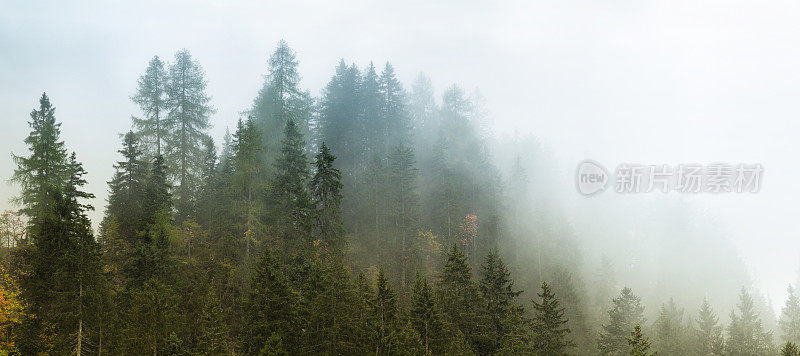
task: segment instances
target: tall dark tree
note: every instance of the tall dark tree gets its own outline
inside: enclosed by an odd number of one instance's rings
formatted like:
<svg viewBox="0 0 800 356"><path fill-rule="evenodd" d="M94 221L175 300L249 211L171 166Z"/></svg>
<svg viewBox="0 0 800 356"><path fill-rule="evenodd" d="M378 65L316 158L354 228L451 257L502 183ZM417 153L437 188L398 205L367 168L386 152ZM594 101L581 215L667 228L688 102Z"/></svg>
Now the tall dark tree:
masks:
<svg viewBox="0 0 800 356"><path fill-rule="evenodd" d="M375 351L376 354L387 354L390 352L395 336L394 334L396 330L398 321L398 313L396 297L394 292L391 288L382 268L378 272L376 283L376 291L372 305L374 309L373 312L376 322L376 335L377 345Z"/></svg>
<svg viewBox="0 0 800 356"><path fill-rule="evenodd" d="M630 288L626 287L621 290L619 297L612 298L613 306L608 312L609 318L607 323L602 325L602 331L598 340L598 348L603 355L609 355L617 353L623 353L629 350L627 340L626 340L634 326L644 324L645 320L643 316L644 308L641 304L641 298L635 295Z"/></svg>
<svg viewBox="0 0 800 356"><path fill-rule="evenodd" d="M477 287L471 278L472 274L471 269L463 252L454 244L448 253L445 264L441 272L437 286L437 291L445 321L451 329L455 330L463 335L473 350L480 346L482 332L481 315L482 302Z"/></svg>
<svg viewBox="0 0 800 356"><path fill-rule="evenodd" d="M145 148L150 152L150 156L162 155L162 144L168 135L168 127L165 122L168 109L167 94L167 86L168 76L164 64L158 56L154 56L149 62L144 74L140 76L136 93L130 99L137 104L143 114L142 118L133 117L133 123L137 130L137 135L143 138L147 144Z"/></svg>
<svg viewBox="0 0 800 356"><path fill-rule="evenodd" d="M358 171L363 163L364 142L360 134L364 125L362 118L360 102L361 78L361 73L355 65L348 66L342 59L336 68L335 73L324 89L320 104L319 133L321 138L338 157L338 166L347 175Z"/></svg>
<svg viewBox="0 0 800 356"><path fill-rule="evenodd" d="M170 64L166 90L168 114L166 122L169 134L166 138L166 157L168 162L167 166L172 170L172 176L176 182L176 204L178 222L181 222L194 212L195 204L195 192L199 183L199 175L202 169L203 161L203 142L207 136L206 132L209 126L209 115L215 111L209 103L211 98L206 94L206 82L202 67L192 57L188 50L184 49L176 53L174 62Z"/></svg>
<svg viewBox="0 0 800 356"><path fill-rule="evenodd" d="M570 347L575 345L567 338L571 331L567 326L568 320L565 316L565 308L561 307L558 300L547 284L543 282L541 292L537 294L541 302L532 299L534 311L534 317L532 321L532 346L535 353L541 355L565 355Z"/></svg>
<svg viewBox="0 0 800 356"><path fill-rule="evenodd" d="M321 240L325 243L326 247L334 251L341 251L344 241L344 226L341 216L342 187L341 178L341 173L334 165L335 158L323 141L315 158L315 171L310 186L311 193L315 209L315 217Z"/></svg>
<svg viewBox="0 0 800 356"><path fill-rule="evenodd" d="M418 211L417 174L416 162L413 150L409 147L400 145L394 148L388 157L388 171L386 177L385 193L388 199L388 212L389 230L393 236L393 241L386 245L396 251L397 273L400 277L401 288L405 288L406 284L411 278L409 264L413 258L411 242L413 237L418 232Z"/></svg>
<svg viewBox="0 0 800 356"><path fill-rule="evenodd" d="M296 248L302 243L304 238L308 240L311 226L310 215L311 201L307 186L310 173L306 156L303 149L305 143L301 134L293 120L288 120L286 125L284 138L282 144L281 153L275 164L275 175L272 185L272 202L273 214L279 235L283 238L285 243Z"/></svg>
<svg viewBox="0 0 800 356"><path fill-rule="evenodd" d="M490 252L486 257L481 273L482 278L479 283L479 289L485 306L486 326L486 334L485 343L480 353L493 354L502 348L516 349L527 343L525 330L527 322L524 317L524 308L516 302L516 298L523 292L514 290L514 284L506 267L501 258L494 252Z"/></svg>
<svg viewBox="0 0 800 356"><path fill-rule="evenodd" d="M296 313L297 301L282 267L269 250L265 249L261 258L254 270L249 294L247 298L244 325L242 336L243 352L247 354L258 354L273 343L277 337L286 345L293 345L292 340L296 340L298 335L294 333L296 322Z"/></svg>
<svg viewBox="0 0 800 356"><path fill-rule="evenodd" d="M380 76L380 82L379 91L381 96L382 102L381 108L382 120L384 127L382 131L385 132L385 138L383 142L383 153L386 154L390 148L402 144L408 144L410 139L410 125L406 107L405 91L397 78L392 65L387 62Z"/></svg>
<svg viewBox="0 0 800 356"><path fill-rule="evenodd" d="M234 152L232 160L233 169L231 186L236 198L236 213L239 217L239 222L245 249L244 260L249 261L251 246L255 243L258 232L262 229L259 218L263 212L260 208L260 193L263 189L265 182L263 176L266 166L262 136L251 117L246 120L238 122L233 141Z"/></svg>
<svg viewBox="0 0 800 356"><path fill-rule="evenodd" d="M60 140L60 123L56 122L55 115L55 108L51 104L47 95L44 92L39 100L39 110L34 109L30 114L31 120L27 123L32 130L25 140L30 154L26 156L12 155L17 166L12 177L11 181L20 185L21 189L17 202L22 205L20 212L30 217L41 215L53 204L55 192L62 189L69 176L69 172L67 164L67 155L64 142Z"/></svg>
<svg viewBox="0 0 800 356"><path fill-rule="evenodd" d="M437 305L435 301L435 296L426 278L417 273L412 292L411 307L410 306L409 316L413 327L419 335L425 349L425 353L441 353L445 352L442 331L441 316Z"/></svg>

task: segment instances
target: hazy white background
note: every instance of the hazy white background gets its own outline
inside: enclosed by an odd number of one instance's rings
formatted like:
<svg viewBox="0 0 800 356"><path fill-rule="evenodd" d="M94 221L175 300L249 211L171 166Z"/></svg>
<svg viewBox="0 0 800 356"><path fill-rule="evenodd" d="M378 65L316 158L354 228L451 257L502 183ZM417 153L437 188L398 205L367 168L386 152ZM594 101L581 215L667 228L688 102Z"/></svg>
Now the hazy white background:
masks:
<svg viewBox="0 0 800 356"><path fill-rule="evenodd" d="M438 91L455 82L469 90L478 87L487 99L498 140L515 132L535 134L547 143L562 165L563 189L573 189L573 170L581 159L592 158L611 168L622 162L662 164L726 162L762 163L766 169L761 192L757 194L703 195L687 199L726 229L757 284L779 307L784 302L786 284L796 280L800 251L799 215L800 143L800 3L794 1L471 1L319 2L293 1L97 1L0 1L0 179L10 178L13 168L10 152L24 155L28 115L44 90L52 98L68 149L76 151L89 173L89 190L97 194L95 220L100 218L120 139L115 134L129 130L131 114L139 114L129 99L149 59L156 54L169 61L177 49L188 48L205 69L213 104L218 110L211 120L217 141L251 103L262 83L268 55L280 39L286 39L298 55L304 86L317 96L340 58L363 66L374 60L377 66L390 59L407 87L420 70L430 75ZM0 184L0 209L15 192L15 187Z"/></svg>

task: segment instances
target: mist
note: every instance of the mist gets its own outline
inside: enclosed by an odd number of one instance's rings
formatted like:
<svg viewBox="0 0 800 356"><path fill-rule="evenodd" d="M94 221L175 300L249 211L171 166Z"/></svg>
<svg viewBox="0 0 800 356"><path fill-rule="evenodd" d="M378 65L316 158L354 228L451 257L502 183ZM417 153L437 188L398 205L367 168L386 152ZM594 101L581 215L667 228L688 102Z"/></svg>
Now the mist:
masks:
<svg viewBox="0 0 800 356"><path fill-rule="evenodd" d="M743 289L751 297L764 331L772 333L768 354L776 354L785 342L800 342L781 327L782 309L792 301L786 287L800 282L800 244L797 223L800 170L796 164L800 79L800 5L793 2L751 2L676 1L665 3L557 1L330 3L305 1L264 3L253 1L72 3L7 1L0 3L0 124L0 201L2 210L33 209L24 199L14 156L29 156L30 110L39 110L43 91L53 104L67 152L74 152L86 171L84 191L93 194L87 211L111 303L135 303L118 296L136 295L126 256L110 260L108 224L125 220L115 214L113 191L126 132L139 139L147 171L156 157L150 135L132 120L148 117L134 99L153 56L159 56L168 72L184 49L199 66L208 99L207 128L200 129L214 144L214 195L204 199L203 143L195 142L192 191L185 200L178 188L186 185L165 152L172 201L165 224L176 276L162 280L185 305L178 314L188 321L204 308L197 295L217 294L226 311L259 287L250 282L263 250L272 251L296 294L306 293L290 257L296 252L282 210L288 203L276 191L303 186L313 202L311 180L321 169L313 163L325 141L341 174L341 203L336 244L317 217L308 238L334 252L353 282L361 271L371 283L378 283L377 270L384 268L404 319L413 310L415 271L437 286L453 243L465 251L474 279L479 281L485 257L495 252L508 268L526 317L536 318L531 305L544 281L564 295L573 354L597 354L597 335L604 333L613 299L629 286L644 306L642 328L658 352L696 353L669 349L671 339L659 334L657 322L671 299L684 312L677 324L691 334L704 298L716 313L726 339ZM750 193L616 193L612 187L589 197L576 190L576 168L588 158L612 171L621 164L760 164L764 170L759 191ZM303 183L279 185L287 117L297 122L308 171ZM290 109L270 101L271 59L284 42L296 59L297 93L283 94ZM393 117L387 108L396 108L400 118L372 130L367 79L371 64L376 74L375 94L393 93L382 79L388 62L397 84L397 107L384 103L374 117ZM253 353L248 344L244 311L225 318L225 352ZM222 168L244 163L234 154L250 120L261 141L248 164L248 179ZM440 353L522 351L467 338L437 348L424 343L425 351ZM167 350L169 334L129 345L110 335L109 351ZM26 264L21 242L3 253L12 277L21 276ZM199 340L185 321L175 323L176 339L200 355ZM329 345L283 351L299 353L360 352ZM207 278L214 292L181 285L188 278ZM207 239L197 256L184 231ZM146 230L131 228L130 241L139 241ZM22 213L24 223L35 226L35 215ZM446 302L436 299L443 314L447 314ZM19 341L24 350L43 350ZM224 260L225 268L204 264ZM359 114L367 121L347 121ZM478 221L473 235L470 216Z"/></svg>

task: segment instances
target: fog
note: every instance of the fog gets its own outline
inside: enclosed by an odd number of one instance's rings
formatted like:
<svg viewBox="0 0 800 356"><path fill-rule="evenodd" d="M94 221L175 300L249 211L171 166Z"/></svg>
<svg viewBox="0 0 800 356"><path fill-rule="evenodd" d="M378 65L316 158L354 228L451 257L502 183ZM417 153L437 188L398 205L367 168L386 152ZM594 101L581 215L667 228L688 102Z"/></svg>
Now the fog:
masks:
<svg viewBox="0 0 800 356"><path fill-rule="evenodd" d="M776 318L786 298L786 285L797 282L800 257L800 231L797 224L800 171L795 153L800 151L800 99L800 3L787 1L674 1L658 3L618 1L376 2L236 1L38 2L0 1L0 166L0 177L10 178L15 168L10 153L25 154L29 115L44 90L53 101L66 145L84 162L95 211L89 214L96 228L102 218L121 134L131 129L131 116L140 113L130 99L149 60L155 55L170 61L175 52L185 47L204 68L214 113L210 134L220 145L226 128L233 130L263 84L267 58L282 38L297 54L302 87L318 98L341 58L362 68L373 62L378 68L390 60L407 91L420 71L432 79L438 101L446 88L456 83L468 92L479 90L487 102L492 159L506 181L516 156L528 161L532 195L570 231L588 277L599 266L602 254L611 259L619 286L630 285L644 297L652 321L659 305L674 295L692 315L705 294L724 317L735 303L739 285L753 286L771 305ZM588 198L575 190L575 168L587 158L612 169L621 163L660 164L700 163L763 164L762 188L757 193L699 194L660 193L618 194L612 189ZM18 193L18 187L9 183L0 186L0 208L18 208L7 201ZM659 286L695 288L691 293L664 291Z"/></svg>

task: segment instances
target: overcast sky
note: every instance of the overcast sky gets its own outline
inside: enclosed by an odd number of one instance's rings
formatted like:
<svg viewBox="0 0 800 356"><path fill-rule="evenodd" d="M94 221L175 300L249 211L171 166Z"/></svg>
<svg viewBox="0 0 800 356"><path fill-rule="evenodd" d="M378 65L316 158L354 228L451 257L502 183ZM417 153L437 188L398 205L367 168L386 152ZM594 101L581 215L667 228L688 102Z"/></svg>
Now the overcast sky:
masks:
<svg viewBox="0 0 800 356"><path fill-rule="evenodd" d="M438 92L455 82L469 91L479 87L487 99L498 139L515 132L532 133L547 142L563 167L564 187L573 188L572 171L580 160L591 158L612 167L621 162L662 164L727 162L760 163L766 167L762 190L757 194L700 196L689 199L726 227L758 284L779 305L784 301L786 284L795 281L800 259L800 235L798 227L800 100L800 4L796 1L518 1L399 1L380 4L374 1L341 2L271 1L97 1L0 1L0 178L10 178L13 168L10 152L24 154L28 115L44 90L52 98L68 149L76 151L88 171L89 190L97 194L95 220L99 219L120 140L116 134L130 129L130 116L139 113L129 99L149 59L155 54L171 61L175 51L186 47L205 69L215 113L212 132L217 141L249 105L263 82L267 57L280 39L285 39L298 54L303 86L317 96L340 58L365 66L372 60L379 66L389 59L407 87L420 70L430 75ZM15 195L14 186L0 185L0 203Z"/></svg>

